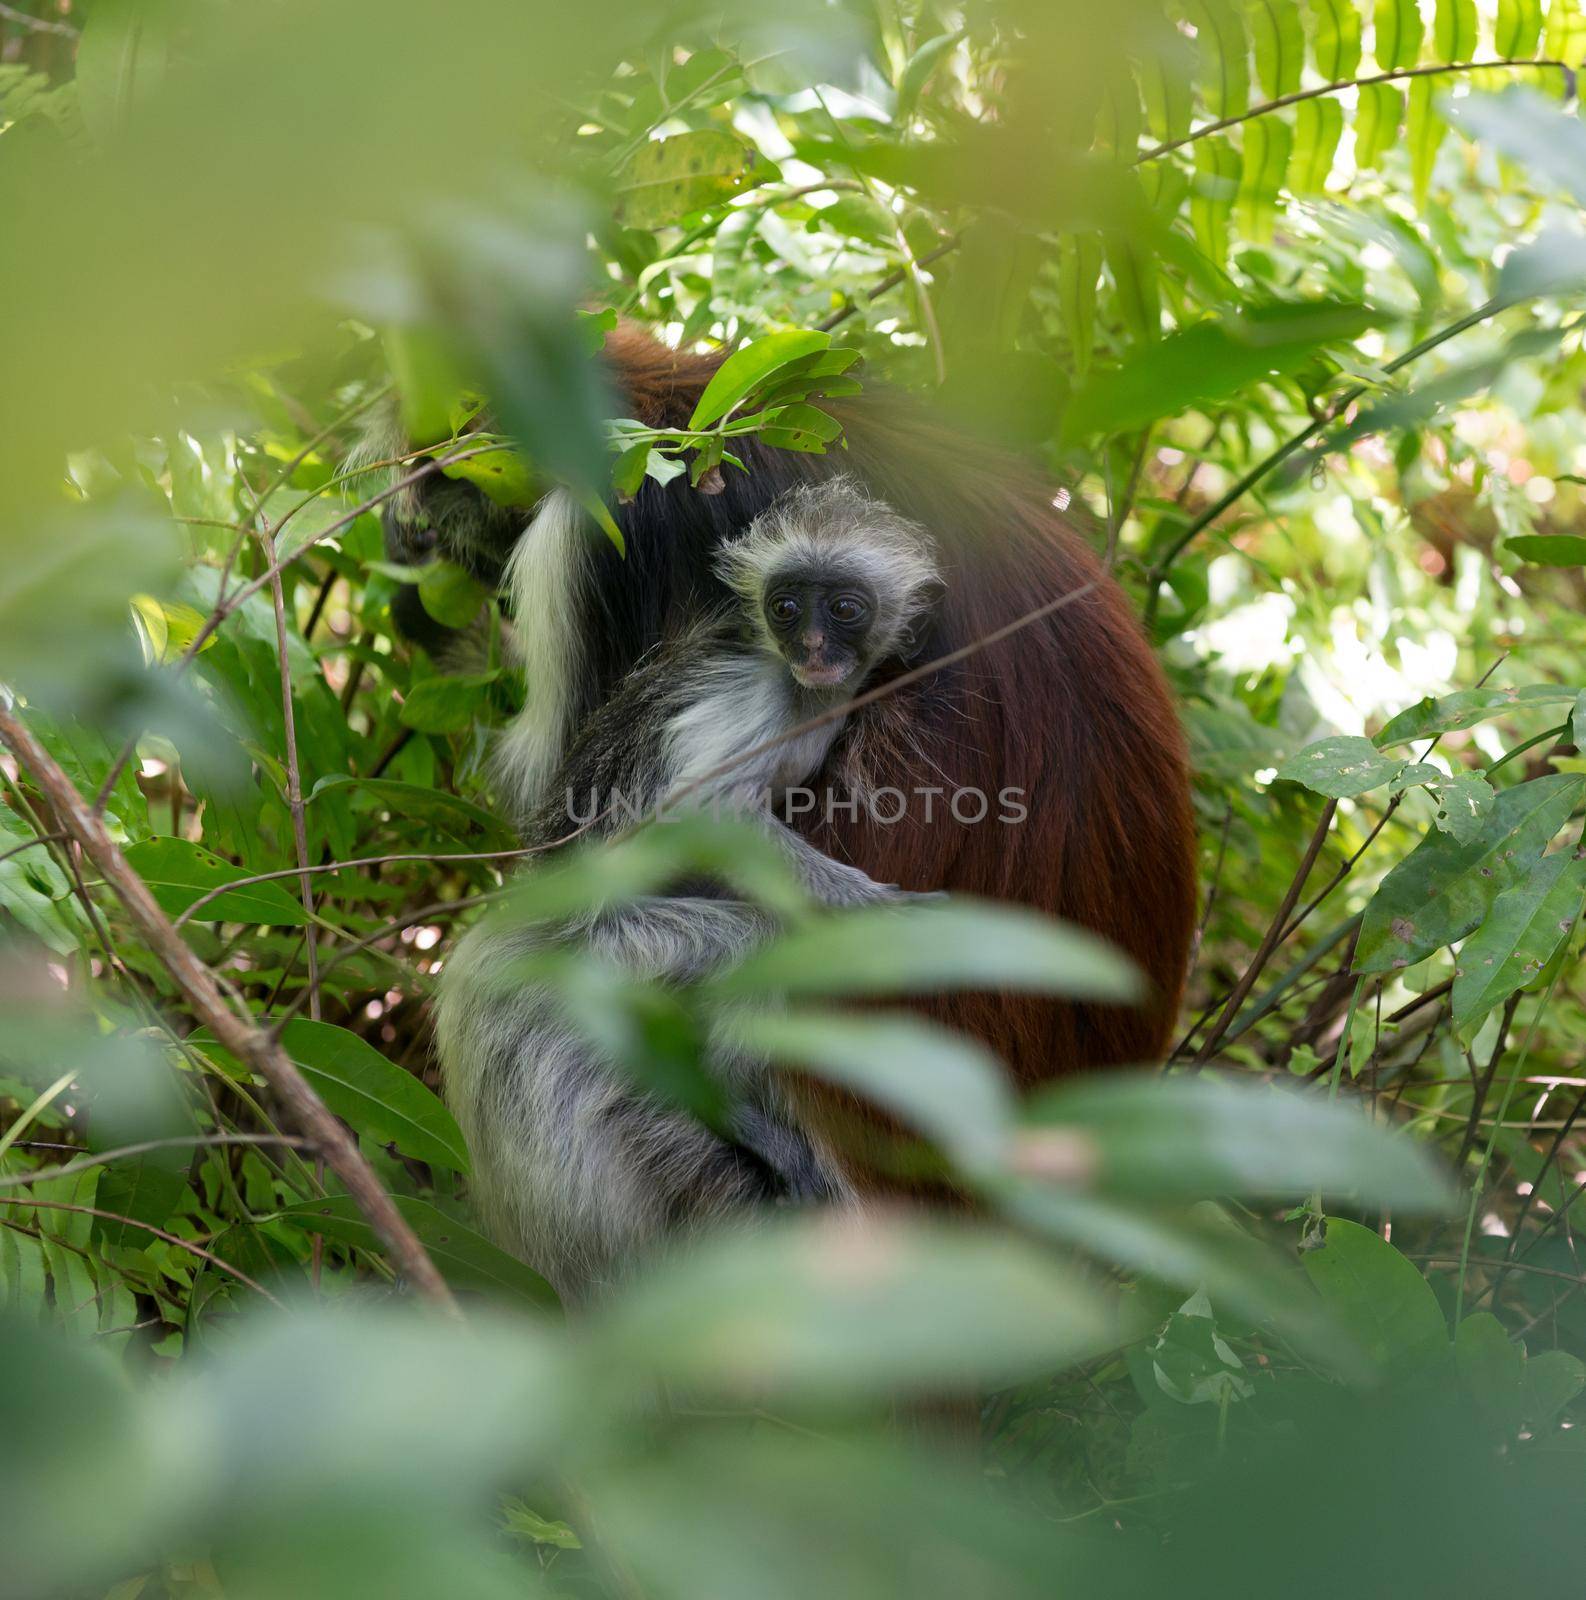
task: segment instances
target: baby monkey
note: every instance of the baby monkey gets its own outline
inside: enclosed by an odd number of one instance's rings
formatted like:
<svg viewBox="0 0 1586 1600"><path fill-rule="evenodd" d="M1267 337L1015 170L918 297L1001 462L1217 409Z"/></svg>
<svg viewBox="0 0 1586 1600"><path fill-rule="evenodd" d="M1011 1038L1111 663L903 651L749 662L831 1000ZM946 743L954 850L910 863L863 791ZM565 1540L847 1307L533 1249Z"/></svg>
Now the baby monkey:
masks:
<svg viewBox="0 0 1586 1600"><path fill-rule="evenodd" d="M731 966L775 930L768 914L705 885L691 885L546 929L482 922L463 939L443 972L438 1039L448 1096L469 1138L477 1206L496 1238L548 1275L564 1295L580 1299L667 1238L765 1202L842 1201L850 1192L838 1162L806 1131L771 1067L722 1041L709 1042L706 1063L734 1107L728 1127L716 1131L648 1095L567 1021L554 995L513 970L549 944L567 946L640 977L674 984L694 981ZM776 817L777 800L818 773L843 725L839 711L882 665L907 659L941 586L931 545L923 531L842 478L786 493L720 554L717 571L735 601L716 609L644 659L577 733L525 834L529 845L551 845L575 830L574 803L594 806L585 833L610 837L644 816L688 805L732 808L753 816L777 842L810 896L833 907L896 899L899 892L818 851Z"/></svg>

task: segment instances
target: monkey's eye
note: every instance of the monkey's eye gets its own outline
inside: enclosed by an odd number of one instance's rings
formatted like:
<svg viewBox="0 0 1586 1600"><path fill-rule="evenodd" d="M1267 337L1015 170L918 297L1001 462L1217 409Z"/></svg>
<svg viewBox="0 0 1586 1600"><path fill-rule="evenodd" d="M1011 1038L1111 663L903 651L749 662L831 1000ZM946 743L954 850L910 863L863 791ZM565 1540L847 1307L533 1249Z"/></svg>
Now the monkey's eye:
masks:
<svg viewBox="0 0 1586 1600"><path fill-rule="evenodd" d="M783 593L771 597L767 604L767 614L770 620L777 624L788 625L797 620L801 609L797 598L792 595Z"/></svg>
<svg viewBox="0 0 1586 1600"><path fill-rule="evenodd" d="M828 607L831 619L845 626L854 626L863 621L868 615L869 607L862 599L853 595L839 595L831 600Z"/></svg>

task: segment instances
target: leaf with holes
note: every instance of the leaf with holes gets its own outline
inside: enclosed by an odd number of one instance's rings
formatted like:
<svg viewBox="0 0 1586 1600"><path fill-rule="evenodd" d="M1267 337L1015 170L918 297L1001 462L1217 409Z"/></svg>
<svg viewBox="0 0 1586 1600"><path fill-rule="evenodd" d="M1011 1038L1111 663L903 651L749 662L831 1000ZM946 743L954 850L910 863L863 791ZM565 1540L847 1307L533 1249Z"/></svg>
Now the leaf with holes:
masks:
<svg viewBox="0 0 1586 1600"><path fill-rule="evenodd" d="M751 144L725 129L705 129L644 142L626 164L617 179L617 220L625 227L649 230L659 229L705 207L719 204L775 176L776 169Z"/></svg>
<svg viewBox="0 0 1586 1600"><path fill-rule="evenodd" d="M1501 792L1475 838L1464 842L1435 829L1387 875L1365 911L1353 969L1358 973L1375 973L1406 967L1470 933L1489 915L1498 896L1521 880L1568 818L1586 788L1586 775L1550 774Z"/></svg>
<svg viewBox="0 0 1586 1600"><path fill-rule="evenodd" d="M161 908L169 915L179 915L210 891L250 875L193 842L169 836L155 836L132 846L125 853L127 862L143 879ZM278 880L231 889L205 904L198 914L199 920L299 927L308 921L300 901Z"/></svg>
<svg viewBox="0 0 1586 1600"><path fill-rule="evenodd" d="M1586 896L1586 853L1566 848L1543 858L1516 884L1497 896L1487 917L1459 952L1452 994L1452 1010L1455 1027L1468 1037L1491 1010L1505 1002L1511 995L1535 981L1574 928Z"/></svg>
<svg viewBox="0 0 1586 1600"><path fill-rule="evenodd" d="M1279 766L1276 775L1279 779L1299 783L1315 792L1335 798L1354 797L1389 782L1401 772L1404 763L1382 755L1369 739L1353 736L1338 736L1321 740L1305 748Z"/></svg>
<svg viewBox="0 0 1586 1600"><path fill-rule="evenodd" d="M1494 803L1495 793L1490 783L1481 774L1458 772L1448 777L1441 776L1427 785L1438 801L1437 827L1462 842L1468 842L1478 835L1484 818Z"/></svg>
<svg viewBox="0 0 1586 1600"><path fill-rule="evenodd" d="M1373 741L1379 749L1466 728L1511 712L1574 703L1577 691L1552 685L1534 685L1517 688L1484 688L1468 690L1437 698L1427 697L1394 717L1377 733Z"/></svg>

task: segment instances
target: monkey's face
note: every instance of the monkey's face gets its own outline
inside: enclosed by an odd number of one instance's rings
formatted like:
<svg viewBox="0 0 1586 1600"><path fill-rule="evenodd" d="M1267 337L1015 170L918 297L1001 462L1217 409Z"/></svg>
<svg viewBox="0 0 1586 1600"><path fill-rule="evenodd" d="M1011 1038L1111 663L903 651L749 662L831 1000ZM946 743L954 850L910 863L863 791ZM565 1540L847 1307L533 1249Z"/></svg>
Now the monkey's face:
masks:
<svg viewBox="0 0 1586 1600"><path fill-rule="evenodd" d="M767 632L798 683L810 689L839 690L854 689L875 659L872 648L878 600L868 585L856 578L782 573L772 578L764 591L762 607Z"/></svg>

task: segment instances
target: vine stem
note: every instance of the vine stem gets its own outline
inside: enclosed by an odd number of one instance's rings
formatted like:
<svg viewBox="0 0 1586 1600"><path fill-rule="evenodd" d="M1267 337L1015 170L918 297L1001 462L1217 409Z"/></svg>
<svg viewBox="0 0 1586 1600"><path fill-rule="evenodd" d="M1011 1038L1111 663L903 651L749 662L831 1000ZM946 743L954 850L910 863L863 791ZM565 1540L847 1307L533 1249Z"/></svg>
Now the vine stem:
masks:
<svg viewBox="0 0 1586 1600"><path fill-rule="evenodd" d="M1319 434L1323 433L1345 409L1364 396L1372 386L1362 382L1349 388L1323 413L1264 457L1184 529L1147 572L1148 590L1142 619L1148 631L1154 626L1160 597L1161 585L1172 565L1188 545L1281 464ZM1444 343L1519 302L1513 297L1495 296L1452 323L1421 340L1383 367L1383 372L1391 375Z"/></svg>
<svg viewBox="0 0 1586 1600"><path fill-rule="evenodd" d="M1350 90L1401 80L1482 70L1543 68L1560 70L1572 86L1576 73L1566 62L1553 58L1513 59L1502 58L1494 60L1432 64L1395 69L1368 76L1334 81L1293 92L1207 124L1177 139L1166 141L1140 154L1132 165L1155 160L1204 138L1298 103Z"/></svg>
<svg viewBox="0 0 1586 1600"><path fill-rule="evenodd" d="M300 1130L311 1139L419 1295L459 1319L462 1314L444 1279L345 1128L338 1122L276 1040L228 1002L214 974L186 944L82 794L17 714L15 705L0 705L0 737L35 779L63 827L111 885L137 929L180 988L200 1020L210 1028L221 1045L271 1084Z"/></svg>

